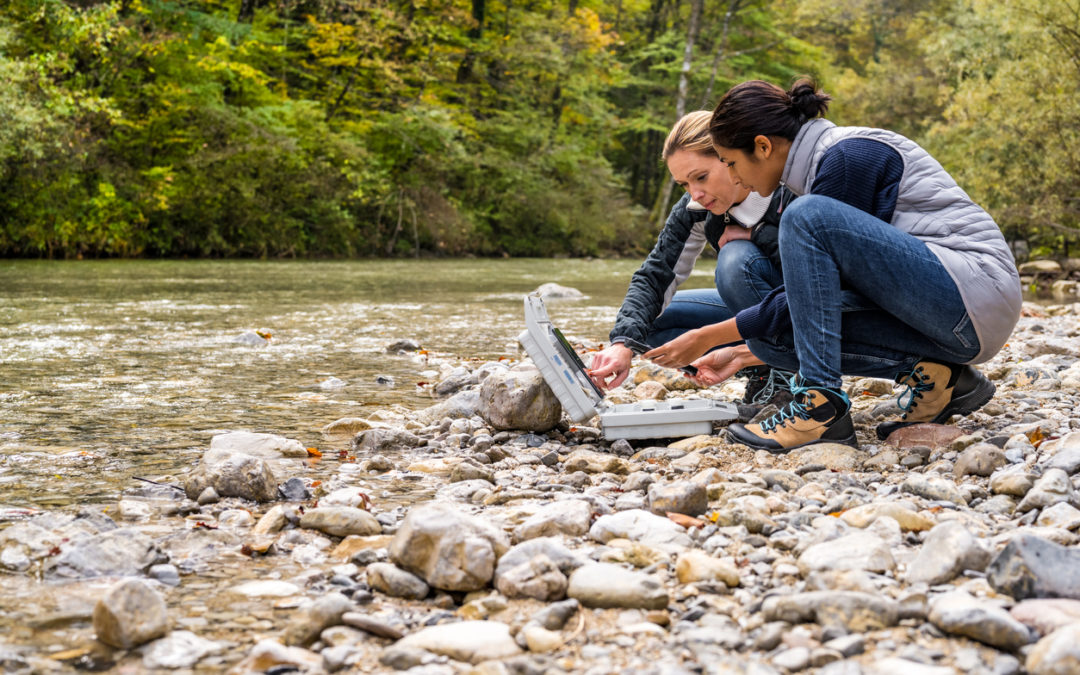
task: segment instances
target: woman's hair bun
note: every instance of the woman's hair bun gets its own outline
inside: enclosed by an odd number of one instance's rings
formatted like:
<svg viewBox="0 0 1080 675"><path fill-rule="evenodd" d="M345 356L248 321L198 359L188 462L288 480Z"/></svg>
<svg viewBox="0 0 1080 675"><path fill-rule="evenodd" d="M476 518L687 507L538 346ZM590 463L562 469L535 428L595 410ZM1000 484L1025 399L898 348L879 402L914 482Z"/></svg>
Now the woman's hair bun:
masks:
<svg viewBox="0 0 1080 675"><path fill-rule="evenodd" d="M831 97L817 89L816 83L812 80L803 78L793 84L787 93L790 100L793 112L799 115L802 119L806 120L825 115Z"/></svg>

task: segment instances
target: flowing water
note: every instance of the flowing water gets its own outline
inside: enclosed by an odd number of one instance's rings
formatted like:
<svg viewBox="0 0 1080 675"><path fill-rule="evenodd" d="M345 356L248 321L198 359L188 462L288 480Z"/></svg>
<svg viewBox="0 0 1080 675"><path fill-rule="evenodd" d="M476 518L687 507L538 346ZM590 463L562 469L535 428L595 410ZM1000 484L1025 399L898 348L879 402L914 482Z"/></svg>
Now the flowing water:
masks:
<svg viewBox="0 0 1080 675"><path fill-rule="evenodd" d="M0 262L0 506L44 507L113 500L135 477L168 474L193 463L216 432L234 430L279 433L316 447L321 426L340 417L364 415L397 403L416 409L432 404L430 388L416 384L437 377L421 358L386 355L385 346L406 337L419 341L432 360L459 358L491 359L517 355L516 336L522 328L521 296L549 280L580 289L586 298L551 302L551 315L572 335L604 341L636 261L566 260L413 260L403 261L303 262L194 261ZM270 345L256 348L236 341L247 330L271 334ZM696 286L709 282L708 262L704 262ZM396 386L377 385L376 375L391 375Z"/></svg>

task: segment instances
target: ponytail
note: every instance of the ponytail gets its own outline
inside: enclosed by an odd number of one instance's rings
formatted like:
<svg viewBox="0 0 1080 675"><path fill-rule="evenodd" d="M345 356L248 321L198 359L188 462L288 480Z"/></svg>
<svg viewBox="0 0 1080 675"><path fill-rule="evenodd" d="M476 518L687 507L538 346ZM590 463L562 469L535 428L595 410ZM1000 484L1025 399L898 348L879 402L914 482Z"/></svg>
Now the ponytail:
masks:
<svg viewBox="0 0 1080 675"><path fill-rule="evenodd" d="M726 93L713 112L709 128L710 138L715 145L752 152L754 145L753 139L758 136L777 136L793 141L801 127L809 120L826 114L831 97L818 89L814 81L807 78L798 79L787 92L773 84L758 80L745 82L735 86Z"/></svg>

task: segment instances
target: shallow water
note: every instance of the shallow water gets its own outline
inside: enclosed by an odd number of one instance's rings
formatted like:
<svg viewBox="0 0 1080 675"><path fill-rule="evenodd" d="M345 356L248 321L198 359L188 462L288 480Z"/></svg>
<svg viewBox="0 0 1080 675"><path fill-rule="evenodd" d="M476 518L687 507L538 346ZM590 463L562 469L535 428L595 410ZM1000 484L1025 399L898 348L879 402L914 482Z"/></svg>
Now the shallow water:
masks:
<svg viewBox="0 0 1080 675"><path fill-rule="evenodd" d="M430 388L416 385L437 378L422 357L386 355L385 346L404 337L419 341L433 362L459 358L493 359L517 354L516 336L522 328L521 296L549 280L582 290L586 299L549 301L549 312L569 335L604 341L637 260L433 260L322 262L182 261L0 262L0 506L58 507L66 504L110 501L133 484L132 477L168 474L192 464L221 429L280 433L312 446L320 446L319 428L342 416L362 416L394 404L420 409L432 403ZM272 334L270 346L252 347L234 341L252 329ZM708 260L687 286L704 286L711 280ZM376 384L375 375L390 375L396 382L392 388Z"/></svg>

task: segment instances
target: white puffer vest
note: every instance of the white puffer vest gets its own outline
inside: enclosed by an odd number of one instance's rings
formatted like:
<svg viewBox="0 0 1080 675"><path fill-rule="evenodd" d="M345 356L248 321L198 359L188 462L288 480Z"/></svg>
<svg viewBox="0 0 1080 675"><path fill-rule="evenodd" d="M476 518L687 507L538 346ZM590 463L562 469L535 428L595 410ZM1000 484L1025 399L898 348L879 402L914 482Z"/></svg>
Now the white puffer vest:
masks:
<svg viewBox="0 0 1080 675"><path fill-rule="evenodd" d="M904 167L891 224L925 242L942 263L956 284L980 341L980 352L970 363L985 362L995 355L1007 341L1019 317L1022 300L1020 281L1012 255L1000 230L989 214L971 200L937 161L913 141L888 130L857 127L838 127L825 119L814 119L803 125L790 148L781 181L796 195L806 194L812 185L820 162L826 151L842 139L866 138L883 142L898 151L903 160Z"/></svg>

